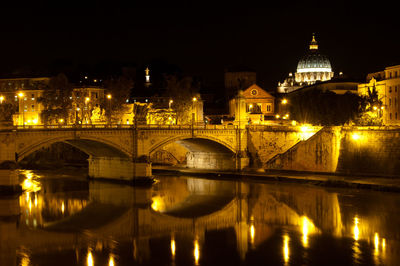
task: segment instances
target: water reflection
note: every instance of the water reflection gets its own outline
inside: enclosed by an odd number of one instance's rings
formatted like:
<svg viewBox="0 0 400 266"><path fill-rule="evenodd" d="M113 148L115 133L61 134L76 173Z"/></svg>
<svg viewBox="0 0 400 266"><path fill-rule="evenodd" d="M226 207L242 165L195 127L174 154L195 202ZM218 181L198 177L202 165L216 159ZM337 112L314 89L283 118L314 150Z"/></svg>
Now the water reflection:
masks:
<svg viewBox="0 0 400 266"><path fill-rule="evenodd" d="M108 266L115 266L114 255L112 254L110 254L109 259Z"/></svg>
<svg viewBox="0 0 400 266"><path fill-rule="evenodd" d="M171 254L173 259L175 258L176 246L175 240L174 237L171 237L171 245L170 243L171 250Z"/></svg>
<svg viewBox="0 0 400 266"><path fill-rule="evenodd" d="M288 265L289 263L290 250L289 249L289 241L290 239L287 233L286 232L283 236L283 257L285 265Z"/></svg>
<svg viewBox="0 0 400 266"><path fill-rule="evenodd" d="M198 265L199 263L200 255L199 244L197 238L194 242L194 250L193 252L195 261L195 265Z"/></svg>
<svg viewBox="0 0 400 266"><path fill-rule="evenodd" d="M87 266L93 266L94 264L92 252L92 251L89 247L87 257Z"/></svg>
<svg viewBox="0 0 400 266"><path fill-rule="evenodd" d="M329 191L324 189L303 186L281 185L210 180L180 177L159 177L159 182L150 188L137 188L109 183L89 182L84 178L71 180L31 172L22 173L22 182L27 184L25 192L15 201L0 199L0 217L19 217L14 219L0 220L0 265L42 265L50 255L59 257L59 265L124 265L133 263L150 265L171 264L177 265L238 264L254 264L268 260L271 265L312 264L322 265L332 261L336 264L394 264L400 259L398 254L400 229L396 226L400 220L398 203L400 195L370 192L364 193L349 191ZM17 215L11 211L19 201L20 211ZM17 251L17 259L11 257L9 249ZM7 240L14 239L14 245ZM372 193L374 200L370 200Z"/></svg>

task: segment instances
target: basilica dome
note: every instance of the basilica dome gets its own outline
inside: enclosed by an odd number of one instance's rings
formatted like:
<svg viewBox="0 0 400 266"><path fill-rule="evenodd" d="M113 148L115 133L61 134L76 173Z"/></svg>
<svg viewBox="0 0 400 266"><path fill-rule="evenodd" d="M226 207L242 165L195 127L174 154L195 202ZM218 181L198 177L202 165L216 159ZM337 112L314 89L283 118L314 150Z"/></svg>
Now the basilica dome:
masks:
<svg viewBox="0 0 400 266"><path fill-rule="evenodd" d="M309 46L309 50L307 54L299 61L297 67L297 71L295 74L295 78L296 82L309 84L313 84L317 81L323 81L330 80L333 76L332 68L329 60L326 56L319 53L318 49L318 45L314 34L312 40Z"/></svg>
<svg viewBox="0 0 400 266"><path fill-rule="evenodd" d="M331 72L332 70L331 65L329 60L326 56L321 54L317 51L312 50L298 62L297 68L297 72L301 73L302 72Z"/></svg>

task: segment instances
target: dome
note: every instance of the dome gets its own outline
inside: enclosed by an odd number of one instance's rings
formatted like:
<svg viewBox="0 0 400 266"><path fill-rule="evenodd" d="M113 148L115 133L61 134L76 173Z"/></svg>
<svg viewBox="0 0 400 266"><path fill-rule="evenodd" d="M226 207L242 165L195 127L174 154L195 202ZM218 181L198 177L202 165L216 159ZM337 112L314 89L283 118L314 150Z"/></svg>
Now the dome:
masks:
<svg viewBox="0 0 400 266"><path fill-rule="evenodd" d="M327 57L317 52L311 52L302 58L299 62L297 66L297 71L298 73L307 72L331 72L332 70L330 62Z"/></svg>
<svg viewBox="0 0 400 266"><path fill-rule="evenodd" d="M318 46L314 36L313 34L313 38L310 44L310 46L308 54L303 57L298 63L297 68L297 72L300 73L325 72L331 72L332 70L331 65L329 60L326 56L319 53L318 50Z"/></svg>

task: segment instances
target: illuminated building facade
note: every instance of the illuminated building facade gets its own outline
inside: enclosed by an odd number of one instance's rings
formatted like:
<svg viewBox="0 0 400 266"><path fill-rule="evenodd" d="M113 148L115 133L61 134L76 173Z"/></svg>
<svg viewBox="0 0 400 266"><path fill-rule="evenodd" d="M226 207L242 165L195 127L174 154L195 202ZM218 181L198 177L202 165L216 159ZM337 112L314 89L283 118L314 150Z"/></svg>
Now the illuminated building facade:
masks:
<svg viewBox="0 0 400 266"><path fill-rule="evenodd" d="M38 77L36 78L10 78L0 79L0 96L1 104L6 103L12 103L16 105L16 112L13 116L13 125L36 125L42 123L40 114L43 110L43 106L39 103L38 99L42 96L43 91L50 81L50 77Z"/></svg>
<svg viewBox="0 0 400 266"><path fill-rule="evenodd" d="M378 98L382 101L382 106L374 108L377 113L377 115L382 116L382 121L384 125L400 125L400 108L399 104L400 92L400 65L396 65L394 66L386 67L383 71L367 74L367 83L359 84L358 89L358 94L364 96L368 95L368 90L372 91L373 88L375 88L378 94Z"/></svg>
<svg viewBox="0 0 400 266"><path fill-rule="evenodd" d="M314 34L309 46L309 50L307 54L298 61L297 70L295 74L290 73L288 78L284 81L278 83L278 87L277 89L278 93L288 93L309 85L315 84L316 82L323 81L327 81L333 78L334 74L332 70L330 62L328 58L324 55L319 52L318 45Z"/></svg>
<svg viewBox="0 0 400 266"><path fill-rule="evenodd" d="M101 109L101 105L105 99L105 89L101 87L97 86L84 86L80 87L74 87L71 98L73 102L72 106L72 110L74 110L74 115L72 112L70 116L71 117L70 122L73 123L77 120L83 124L92 124L105 123L105 116Z"/></svg>
<svg viewBox="0 0 400 266"><path fill-rule="evenodd" d="M266 117L270 117L274 115L275 109L275 97L270 94L255 84L253 84L243 91L243 95L246 105L246 112L250 121L250 123L255 124L264 124ZM235 115L236 98L230 100L229 107L231 116Z"/></svg>

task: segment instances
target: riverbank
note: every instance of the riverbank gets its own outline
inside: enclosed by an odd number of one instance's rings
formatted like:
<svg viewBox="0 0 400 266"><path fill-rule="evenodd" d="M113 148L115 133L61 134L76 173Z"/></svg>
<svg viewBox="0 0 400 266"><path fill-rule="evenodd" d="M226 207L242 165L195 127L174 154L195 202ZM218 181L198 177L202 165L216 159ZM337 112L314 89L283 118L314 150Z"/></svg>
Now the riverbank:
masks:
<svg viewBox="0 0 400 266"><path fill-rule="evenodd" d="M309 184L319 186L357 189L367 189L379 191L394 192L400 192L400 177L388 176L362 176L339 174L333 174L317 173L290 171L266 171L248 170L240 172L230 171L213 171L175 167L153 166L153 174L161 173L166 174L200 176L206 178L229 179L238 179L248 181L267 183L268 182L275 182L296 183Z"/></svg>

